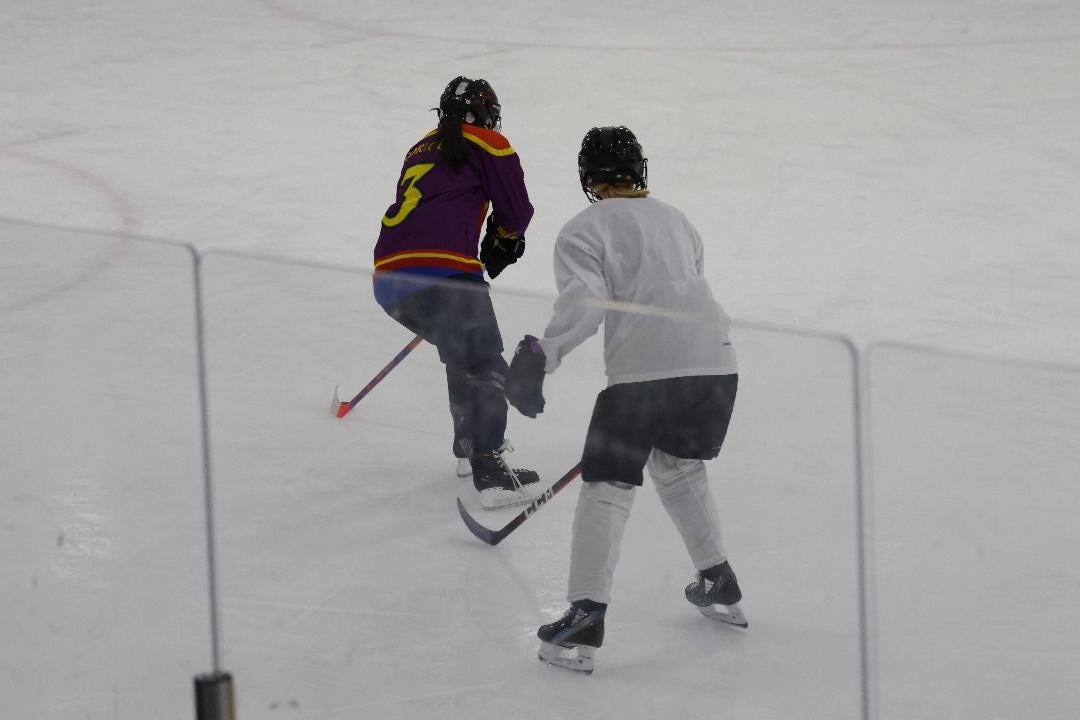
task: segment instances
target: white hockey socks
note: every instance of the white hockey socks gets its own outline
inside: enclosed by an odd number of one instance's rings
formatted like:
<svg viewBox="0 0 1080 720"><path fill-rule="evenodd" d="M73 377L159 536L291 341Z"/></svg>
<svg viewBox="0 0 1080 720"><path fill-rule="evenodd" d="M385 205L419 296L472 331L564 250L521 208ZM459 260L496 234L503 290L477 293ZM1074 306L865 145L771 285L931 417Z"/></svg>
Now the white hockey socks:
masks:
<svg viewBox="0 0 1080 720"><path fill-rule="evenodd" d="M679 532L696 569L700 571L726 561L726 552L723 546L719 519L715 503L711 494L704 461L696 459L681 459L654 448L646 466L664 506Z"/></svg>
<svg viewBox="0 0 1080 720"><path fill-rule="evenodd" d="M603 482L582 482L574 518L567 600L572 602L586 599L601 603L609 603L614 571L619 559L621 541L635 496L636 486Z"/></svg>

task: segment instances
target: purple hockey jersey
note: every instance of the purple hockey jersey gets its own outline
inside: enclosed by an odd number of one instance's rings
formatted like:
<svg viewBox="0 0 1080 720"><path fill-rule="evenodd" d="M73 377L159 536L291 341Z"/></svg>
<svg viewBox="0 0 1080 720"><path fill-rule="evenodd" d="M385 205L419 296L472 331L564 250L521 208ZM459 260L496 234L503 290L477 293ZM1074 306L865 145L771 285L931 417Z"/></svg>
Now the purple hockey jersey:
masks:
<svg viewBox="0 0 1080 720"><path fill-rule="evenodd" d="M498 225L510 234L524 234L533 214L518 156L506 138L498 132L463 123L462 131L470 149L468 160L456 171L440 159L437 130L430 132L407 152L399 181L396 200L386 211L374 253L374 288L376 301L384 308L441 278L462 274L472 274L483 278L483 266L478 257L479 239L490 201Z"/></svg>

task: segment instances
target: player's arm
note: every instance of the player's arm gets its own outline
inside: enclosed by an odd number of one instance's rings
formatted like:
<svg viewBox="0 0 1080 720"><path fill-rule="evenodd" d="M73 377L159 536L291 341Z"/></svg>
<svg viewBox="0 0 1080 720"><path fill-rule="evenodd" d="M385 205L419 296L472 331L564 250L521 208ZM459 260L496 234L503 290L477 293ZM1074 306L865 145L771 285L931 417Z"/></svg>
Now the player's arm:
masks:
<svg viewBox="0 0 1080 720"><path fill-rule="evenodd" d="M589 242L583 235L563 230L555 245L554 266L558 295L554 305L553 315L539 344L546 358L545 371L552 374L569 352L596 333L605 316L604 302L609 298L603 272L603 259L600 244Z"/></svg>
<svg viewBox="0 0 1080 720"><path fill-rule="evenodd" d="M481 245L480 258L492 279L525 253L525 232L533 214L533 207L529 199L519 157L505 137L496 132L479 128L469 127L463 131L463 135L473 146L473 152L477 154L481 165L484 189L493 207Z"/></svg>
<svg viewBox="0 0 1080 720"><path fill-rule="evenodd" d="M704 275L704 256L703 243L697 231L693 226L688 224L688 226L694 246L694 259L696 272L700 275Z"/></svg>
<svg viewBox="0 0 1080 720"><path fill-rule="evenodd" d="M506 138L498 132L474 127L467 127L463 132L465 138L479 154L480 162L483 168L484 188L492 204L495 228L508 237L523 236L533 215L534 209L530 201L519 156Z"/></svg>

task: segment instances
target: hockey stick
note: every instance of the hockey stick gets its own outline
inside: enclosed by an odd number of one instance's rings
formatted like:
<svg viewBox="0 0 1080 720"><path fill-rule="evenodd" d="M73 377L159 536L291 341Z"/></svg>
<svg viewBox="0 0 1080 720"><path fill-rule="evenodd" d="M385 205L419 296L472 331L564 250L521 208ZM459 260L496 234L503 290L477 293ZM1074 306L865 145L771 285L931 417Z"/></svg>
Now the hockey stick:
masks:
<svg viewBox="0 0 1080 720"><path fill-rule="evenodd" d="M530 504L501 529L497 530L491 530L479 524L468 512L459 497L457 501L459 512L468 529L477 537L484 542L492 546L496 545L504 539L557 493L577 477L582 470L579 462L561 478Z"/></svg>
<svg viewBox="0 0 1080 720"><path fill-rule="evenodd" d="M345 402L339 400L336 386L334 393L332 408L338 419L343 418L364 397L424 339L418 334L353 398L349 401Z"/></svg>

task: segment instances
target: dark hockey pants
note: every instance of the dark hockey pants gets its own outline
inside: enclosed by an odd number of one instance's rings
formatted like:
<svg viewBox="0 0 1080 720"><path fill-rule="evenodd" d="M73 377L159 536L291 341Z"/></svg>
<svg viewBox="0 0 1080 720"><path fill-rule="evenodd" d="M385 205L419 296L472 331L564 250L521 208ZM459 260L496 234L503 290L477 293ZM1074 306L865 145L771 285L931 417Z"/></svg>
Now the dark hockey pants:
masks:
<svg viewBox="0 0 1080 720"><path fill-rule="evenodd" d="M504 390L508 367L502 355L503 344L486 282L471 275L459 275L414 292L385 310L395 320L437 347L440 359L445 364L450 410L454 426L453 452L456 457L470 457L473 453L497 449L503 443L507 417L507 405Z"/></svg>

